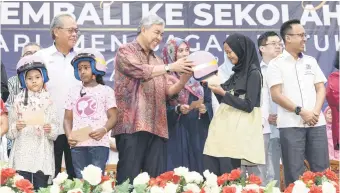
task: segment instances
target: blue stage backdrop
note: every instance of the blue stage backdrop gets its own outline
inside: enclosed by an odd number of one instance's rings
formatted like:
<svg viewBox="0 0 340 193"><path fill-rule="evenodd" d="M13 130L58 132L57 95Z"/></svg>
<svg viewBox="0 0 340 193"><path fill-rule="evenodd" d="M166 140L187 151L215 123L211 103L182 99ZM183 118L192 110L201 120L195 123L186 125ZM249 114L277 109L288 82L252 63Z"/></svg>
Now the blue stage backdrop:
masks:
<svg viewBox="0 0 340 193"><path fill-rule="evenodd" d="M223 64L223 42L228 35L236 32L245 34L256 42L258 36L262 33L270 30L279 33L279 29L282 23L290 19L300 19L310 37L307 42L306 53L315 57L327 77L333 70L333 63L336 51L339 47L340 2L317 1L313 2L300 1L292 2L281 1L251 2L226 1L220 2L209 1L203 2L185 1L152 2L142 1L138 2L126 1L83 2L79 1L59 2L37 2L21 1L19 2L2 2L1 7L1 33L0 37L1 59L5 65L9 76L15 75L15 66L19 58L23 45L28 42L36 42L45 47L52 45L52 41L49 30L50 22L55 15L65 11L74 15L81 31L77 44L78 48L91 47L99 49L104 55L108 63L108 72L105 79L109 85L112 77L115 53L118 47L123 43L131 41L136 37L136 29L141 18L150 12L155 13L162 17L166 23L166 30L161 47L171 37L175 36L184 38L190 42L191 51L204 50L211 52L219 58Z"/></svg>

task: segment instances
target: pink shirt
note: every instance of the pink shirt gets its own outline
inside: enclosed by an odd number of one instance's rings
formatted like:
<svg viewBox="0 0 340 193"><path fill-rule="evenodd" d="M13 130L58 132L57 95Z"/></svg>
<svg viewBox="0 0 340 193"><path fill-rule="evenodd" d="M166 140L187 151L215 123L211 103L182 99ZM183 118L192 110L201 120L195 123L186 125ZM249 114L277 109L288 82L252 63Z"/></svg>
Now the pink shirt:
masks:
<svg viewBox="0 0 340 193"><path fill-rule="evenodd" d="M65 109L73 111L73 125L72 129L73 131L89 126L94 130L104 127L108 119L107 116L107 110L116 107L116 103L114 91L110 87L100 84L94 87L83 87L82 93L87 93L81 98L80 93L82 86L77 86L73 88L69 91L68 97L65 105ZM82 146L102 146L109 147L109 135L108 133L99 141L92 139L76 144L77 147Z"/></svg>

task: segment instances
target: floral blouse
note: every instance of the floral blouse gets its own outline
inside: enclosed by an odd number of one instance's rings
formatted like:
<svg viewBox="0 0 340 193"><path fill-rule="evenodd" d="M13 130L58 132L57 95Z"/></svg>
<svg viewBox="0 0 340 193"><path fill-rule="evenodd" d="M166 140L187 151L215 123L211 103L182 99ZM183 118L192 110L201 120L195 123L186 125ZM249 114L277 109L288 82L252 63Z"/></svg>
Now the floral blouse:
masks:
<svg viewBox="0 0 340 193"><path fill-rule="evenodd" d="M8 134L8 138L14 141L11 153L9 159L9 166L17 170L35 173L38 171L42 171L46 175L53 176L55 171L54 156L54 146L53 142L57 137L58 128L60 127L55 108L51 99L50 95L47 91L43 90L40 92L34 92L28 91L28 99L26 107L24 104L26 90L22 90L16 97L13 104L12 109L10 112L10 126ZM16 127L16 122L21 119L23 112L27 111L32 112L42 110L44 113L44 122L51 125L51 129L50 133L46 133L43 129L43 125L28 125L19 132Z"/></svg>

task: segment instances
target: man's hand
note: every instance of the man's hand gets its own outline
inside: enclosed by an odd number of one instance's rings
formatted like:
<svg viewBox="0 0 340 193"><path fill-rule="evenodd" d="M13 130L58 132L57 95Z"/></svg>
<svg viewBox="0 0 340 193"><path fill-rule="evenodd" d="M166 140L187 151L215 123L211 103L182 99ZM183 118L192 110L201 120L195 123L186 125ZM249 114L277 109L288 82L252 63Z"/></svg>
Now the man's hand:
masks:
<svg viewBox="0 0 340 193"><path fill-rule="evenodd" d="M72 147L76 146L77 142L77 141L72 139L72 137L68 137L68 142L70 146L71 147Z"/></svg>
<svg viewBox="0 0 340 193"><path fill-rule="evenodd" d="M272 125L276 126L277 124L277 114L270 114L268 118L268 121L270 125Z"/></svg>
<svg viewBox="0 0 340 193"><path fill-rule="evenodd" d="M320 116L316 114L312 111L307 110L305 109L301 109L300 115L302 119L303 119L305 124L308 124L308 126L313 126L317 124L319 117Z"/></svg>
<svg viewBox="0 0 340 193"><path fill-rule="evenodd" d="M183 57L185 58L181 58L176 61L176 62L169 64L170 71L180 73L190 73L192 72L192 68L194 65L192 61L188 61L187 58L188 57Z"/></svg>

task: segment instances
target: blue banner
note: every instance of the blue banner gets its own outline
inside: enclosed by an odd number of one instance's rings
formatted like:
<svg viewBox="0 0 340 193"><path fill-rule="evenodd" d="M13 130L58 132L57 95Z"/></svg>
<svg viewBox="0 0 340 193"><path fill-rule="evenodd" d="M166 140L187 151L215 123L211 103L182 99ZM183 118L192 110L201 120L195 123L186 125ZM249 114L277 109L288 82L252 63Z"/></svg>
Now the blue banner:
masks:
<svg viewBox="0 0 340 193"><path fill-rule="evenodd" d="M113 71L115 52L120 45L136 38L136 32L140 19L150 12L155 13L162 17L166 23L166 31L160 49L168 39L175 36L188 40L192 51L203 50L211 52L220 59L219 64L223 64L223 42L227 36L235 32L242 33L256 41L258 36L265 31L274 31L278 33L282 23L290 19L300 19L310 37L306 44L306 53L315 57L318 61L326 77L333 71L333 63L336 51L339 47L340 2L318 1L314 2L296 1L258 1L254 2L224 1L185 1L153 2L141 1L137 2L129 1L108 1L84 2L80 1L58 2L35 2L25 1L15 2L1 2L1 33L0 37L1 59L5 65L9 77L15 74L15 67L20 56L22 47L28 42L36 42L45 47L52 45L52 39L50 33L50 22L55 15L64 12L73 14L77 21L81 34L76 45L78 48L93 47L99 49L104 55L108 63L108 69L105 80L109 82Z"/></svg>

